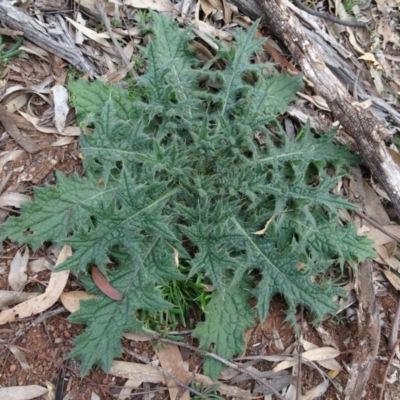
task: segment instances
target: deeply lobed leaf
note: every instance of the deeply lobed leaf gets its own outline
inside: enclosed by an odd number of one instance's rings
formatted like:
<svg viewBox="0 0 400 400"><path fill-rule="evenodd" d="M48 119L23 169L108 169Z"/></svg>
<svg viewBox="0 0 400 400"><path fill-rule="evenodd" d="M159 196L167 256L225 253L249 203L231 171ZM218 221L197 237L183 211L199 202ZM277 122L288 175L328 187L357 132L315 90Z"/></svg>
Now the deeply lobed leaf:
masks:
<svg viewBox="0 0 400 400"><path fill-rule="evenodd" d="M256 23L247 33L238 30L235 35L236 45L228 50L220 43L214 60L202 66L189 49L191 31L182 31L172 21L152 13L154 38L143 52L148 69L128 95L119 85L109 86L98 80L91 84L82 80L70 85L82 131L81 145L86 177L57 175L57 186L35 189L35 202L23 205L21 217L11 218L1 227L0 239L9 238L37 249L45 241L71 245L75 253L58 268L69 269L78 274L88 291L98 294L98 299L83 302L80 310L71 317L73 321L85 324L87 329L77 340L72 356L82 358L84 374L95 364L109 370L113 358L121 355L120 337L125 330L144 328L138 316L144 311L153 314L174 306L163 299L160 287L172 281L184 279L177 258L191 269L187 278L199 276L203 283L214 287L211 301L206 308L205 321L198 324L194 333L203 349L212 347L217 354L230 358L242 351L244 330L254 324L254 313L249 303L251 296L256 297L258 315L262 320L267 315L270 301L273 294L282 293L289 307L288 318L292 320L297 304L305 305L318 320L338 307L332 298L342 292L320 278L330 265L373 256L369 242L357 236L354 228L340 225L339 208L355 208L344 199L330 193L339 178L332 173L345 174L346 165L358 161L348 150L330 143L334 132L316 138L306 125L294 141L288 140L280 128L275 114L286 112L301 83L301 78L278 75L271 65L258 65L250 61L263 42L252 39L257 29ZM95 264L123 296L121 301L111 300L100 292L86 273ZM214 379L218 376L222 364L206 358L205 369ZM265 67L271 71L267 76L262 73ZM261 273L261 282L253 279Z"/></svg>

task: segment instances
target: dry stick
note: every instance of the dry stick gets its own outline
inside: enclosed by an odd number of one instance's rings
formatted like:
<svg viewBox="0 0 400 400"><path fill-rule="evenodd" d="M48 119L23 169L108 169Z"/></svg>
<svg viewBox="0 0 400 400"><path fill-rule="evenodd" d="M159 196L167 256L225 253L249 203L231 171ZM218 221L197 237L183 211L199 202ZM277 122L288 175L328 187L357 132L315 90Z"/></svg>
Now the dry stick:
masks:
<svg viewBox="0 0 400 400"><path fill-rule="evenodd" d="M397 308L392 324L392 328L391 333L389 339L389 349L393 352L395 348L395 344L398 338L398 334L400 315L400 294L398 297L398 303Z"/></svg>
<svg viewBox="0 0 400 400"><path fill-rule="evenodd" d="M25 38L55 55L62 58L81 71L88 72L92 75L96 75L92 67L83 56L80 50L75 44L71 36L68 31L65 21L58 15L55 17L64 34L60 36L52 35L48 32L49 24L44 24L26 13L21 9L14 6L12 2L0 1L0 20L5 28L13 30L22 31Z"/></svg>
<svg viewBox="0 0 400 400"><path fill-rule="evenodd" d="M224 364L229 367L242 373L248 375L263 386L267 388L280 400L285 400L276 389L263 380L260 380L258 376L252 372L241 367L236 364L225 359L213 353L203 350L199 349L194 346L188 344L159 337L154 337L159 341L163 343L175 345L182 347L184 347L201 355L210 357Z"/></svg>
<svg viewBox="0 0 400 400"><path fill-rule="evenodd" d="M395 345L388 360L382 379L380 392L379 396L379 400L383 400L384 394L384 388L385 388L388 371L390 367L391 362L392 362L394 357L396 353L396 347L399 346L400 342L400 337L395 344Z"/></svg>
<svg viewBox="0 0 400 400"><path fill-rule="evenodd" d="M125 65L133 74L136 78L138 76L137 72L132 68L132 65L124 53L120 45L116 39L114 34L108 17L103 7L100 3L96 1L95 3L95 7L96 9L99 13L106 27L108 33L113 43L121 58Z"/></svg>
<svg viewBox="0 0 400 400"><path fill-rule="evenodd" d="M302 367L302 357L303 347L300 342L301 338L300 336L298 346L297 345L298 356L297 378L296 383L296 400L300 400L301 398L301 387ZM301 317L301 327L303 327L303 306L301 305L300 313Z"/></svg>
<svg viewBox="0 0 400 400"><path fill-rule="evenodd" d="M345 26L352 27L366 27L367 23L362 22L350 21L343 20L324 12L320 12L312 9L304 5L301 1L302 0L294 0L293 3L300 9L312 15L331 21L331 22Z"/></svg>
<svg viewBox="0 0 400 400"><path fill-rule="evenodd" d="M208 399L208 397L203 395L203 394L187 385L183 382L171 374L167 372L160 367L155 365L147 358L137 353L126 348L123 348L124 352L132 356L146 364L150 366L163 375L171 379L177 383L180 386L186 390L191 392L195 394L199 397L203 399Z"/></svg>
<svg viewBox="0 0 400 400"><path fill-rule="evenodd" d="M400 238L394 235L388 231L384 228L377 222L373 219L365 215L365 214L358 210L352 210L355 214L369 223L386 235L395 241L399 244L400 244Z"/></svg>
<svg viewBox="0 0 400 400"><path fill-rule="evenodd" d="M353 353L351 368L349 372L349 378L344 391L344 399L361 399L364 390L369 378L378 353L380 338L380 328L379 313L375 298L372 278L373 268L372 259L368 259L359 266L359 272L355 277L355 284L354 288L356 292L359 304L357 312L358 319L357 323L358 327L359 341L356 348Z"/></svg>

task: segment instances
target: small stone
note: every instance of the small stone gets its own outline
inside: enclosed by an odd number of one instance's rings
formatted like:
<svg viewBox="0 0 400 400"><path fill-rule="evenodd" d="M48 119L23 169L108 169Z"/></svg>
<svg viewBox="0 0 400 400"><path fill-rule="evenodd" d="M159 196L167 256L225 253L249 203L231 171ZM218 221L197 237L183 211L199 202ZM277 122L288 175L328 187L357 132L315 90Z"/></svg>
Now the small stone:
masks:
<svg viewBox="0 0 400 400"><path fill-rule="evenodd" d="M10 373L11 372L15 372L17 368L17 365L15 364L11 364L9 368Z"/></svg>
<svg viewBox="0 0 400 400"><path fill-rule="evenodd" d="M61 344L63 341L64 340L60 337L59 337L55 339L54 342L56 344Z"/></svg>

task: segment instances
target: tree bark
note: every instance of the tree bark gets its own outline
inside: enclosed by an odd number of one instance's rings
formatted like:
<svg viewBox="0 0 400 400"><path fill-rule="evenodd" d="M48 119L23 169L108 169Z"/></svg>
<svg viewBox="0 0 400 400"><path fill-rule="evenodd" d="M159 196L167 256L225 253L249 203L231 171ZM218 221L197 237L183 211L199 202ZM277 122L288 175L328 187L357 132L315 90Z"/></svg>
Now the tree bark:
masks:
<svg viewBox="0 0 400 400"><path fill-rule="evenodd" d="M356 282L355 287L359 304L357 313L358 315L358 324L359 342L353 353L352 363L348 381L345 389L344 396L345 400L357 399L361 399L366 385L378 354L380 338L380 324L379 313L375 298L372 275L373 269L372 260L368 259L359 268L359 273L355 275Z"/></svg>
<svg viewBox="0 0 400 400"><path fill-rule="evenodd" d="M51 24L45 24L27 14L20 9L12 5L11 3L4 0L0 0L0 20L4 26L13 30L21 31L28 40L55 55L65 60L79 70L87 72L92 76L96 75L93 68L84 57L80 50L75 44L63 19L59 16L51 17Z"/></svg>

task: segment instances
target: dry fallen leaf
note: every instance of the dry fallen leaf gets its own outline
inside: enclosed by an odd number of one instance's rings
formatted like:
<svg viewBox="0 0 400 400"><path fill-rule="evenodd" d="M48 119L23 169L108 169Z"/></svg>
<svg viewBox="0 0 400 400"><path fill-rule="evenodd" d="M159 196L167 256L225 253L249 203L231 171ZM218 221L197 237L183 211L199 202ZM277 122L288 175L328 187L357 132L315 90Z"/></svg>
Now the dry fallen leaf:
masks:
<svg viewBox="0 0 400 400"><path fill-rule="evenodd" d="M22 85L15 85L10 87L0 96L0 100L4 99L11 94L17 92L26 93L30 94L31 93L38 94L36 95L46 94L50 93L50 89L46 87L52 82L53 82L54 78L50 76L46 78L42 81L36 84L31 85L27 87L26 87Z"/></svg>
<svg viewBox="0 0 400 400"><path fill-rule="evenodd" d="M54 104L54 121L56 129L59 133L63 133L65 128L66 118L69 111L68 102L68 92L66 88L60 84L56 84L52 89Z"/></svg>
<svg viewBox="0 0 400 400"><path fill-rule="evenodd" d="M44 133L55 134L60 134L56 128L51 127L47 127L39 125L39 119L31 116L29 114L19 111L20 114L28 121L39 131ZM65 136L79 136L80 134L80 127L76 126L69 126L65 128L65 129L61 134Z"/></svg>
<svg viewBox="0 0 400 400"><path fill-rule="evenodd" d="M164 347L159 350L156 349L156 353L159 359L162 369L178 379L182 382L186 383L189 381L191 374L184 369L183 363L182 356L178 347L174 345L169 345L166 347ZM171 379L166 377L165 379L167 384L170 396L171 399L175 399L180 393L180 400L190 400L190 394L187 390L182 393L181 388L175 381Z"/></svg>
<svg viewBox="0 0 400 400"><path fill-rule="evenodd" d="M22 150L16 150L12 151L9 151L5 153L1 158L0 156L0 173L1 173L5 164L11 161L13 161L17 159L22 156L25 152Z"/></svg>
<svg viewBox="0 0 400 400"><path fill-rule="evenodd" d="M135 388L139 387L143 382L156 383L165 383L164 376L161 372L157 371L149 365L120 361L114 361L110 371L110 375L129 379L132 386ZM218 382L218 386L217 391L223 396L240 398L246 400L250 400L253 398L250 392L239 388L235 386L231 386ZM208 377L200 374L195 374L195 378L194 380L197 384L201 384L205 387L214 386L215 382Z"/></svg>
<svg viewBox="0 0 400 400"><path fill-rule="evenodd" d="M400 278L396 275L390 271L386 270L383 271L383 272L389 281L396 290L400 291Z"/></svg>
<svg viewBox="0 0 400 400"><path fill-rule="evenodd" d="M21 94L20 96L14 97L7 102L5 104L5 108L10 112L15 112L15 111L20 109L27 103L28 99L28 95L26 94Z"/></svg>
<svg viewBox="0 0 400 400"><path fill-rule="evenodd" d="M164 376L149 365L130 362L120 361L114 361L110 371L110 375L130 379L132 384L135 388L139 387L143 382L154 383L164 383Z"/></svg>
<svg viewBox="0 0 400 400"><path fill-rule="evenodd" d="M44 395L48 393L48 389L37 385L30 385L28 386L17 386L0 388L0 398L6 400L6 399L19 400L27 400L36 398Z"/></svg>
<svg viewBox="0 0 400 400"><path fill-rule="evenodd" d="M325 380L315 387L307 391L304 396L300 396L302 400L312 400L316 398L321 398L325 393L329 387L330 383L328 379L323 379Z"/></svg>
<svg viewBox="0 0 400 400"><path fill-rule="evenodd" d="M28 277L26 273L29 259L29 248L26 248L23 255L22 255L20 250L17 251L12 261L10 266L10 270L8 278L8 282L13 290L18 291L22 288L27 281Z"/></svg>
<svg viewBox="0 0 400 400"><path fill-rule="evenodd" d="M315 361L320 362L326 360L330 360L336 357L341 354L341 352L331 347L319 347L303 352L302 354L302 358L309 361ZM277 372L294 366L298 364L298 360L296 356L296 359L281 362L271 371Z"/></svg>
<svg viewBox="0 0 400 400"><path fill-rule="evenodd" d="M37 293L26 293L17 291L5 290L0 290L0 308L3 308L11 306L22 302L31 299L41 294Z"/></svg>
<svg viewBox="0 0 400 400"><path fill-rule="evenodd" d="M30 368L30 367L25 356L20 349L12 345L6 347L12 352L15 357L19 362L21 366L24 370L29 370Z"/></svg>
<svg viewBox="0 0 400 400"><path fill-rule="evenodd" d="M330 111L330 109L325 100L319 96L316 95L312 96L307 95L301 92L297 92L296 94L300 97L304 98L309 101L317 107L322 110L326 111Z"/></svg>
<svg viewBox="0 0 400 400"><path fill-rule="evenodd" d="M32 316L46 310L54 304L59 298L67 282L69 274L69 271L62 271L60 272L53 272L50 277L50 280L45 292L42 294L25 302L21 303L14 307L0 312L0 325L13 321L17 318L23 318ZM68 257L73 254L70 246L64 246L59 255L56 265L58 265L64 261Z"/></svg>
<svg viewBox="0 0 400 400"><path fill-rule="evenodd" d="M374 227L370 227L367 232L366 235L367 237L375 242L374 245L375 246L383 245L389 243L393 242L393 239L388 236L380 230ZM399 238L400 240L400 226L398 225L383 225L382 228L386 231Z"/></svg>
<svg viewBox="0 0 400 400"><path fill-rule="evenodd" d="M125 0L123 5L128 5L134 8L145 9L152 9L159 12L163 12L174 11L175 9L174 5L169 1L171 0Z"/></svg>
<svg viewBox="0 0 400 400"><path fill-rule="evenodd" d="M97 267L93 266L91 269L91 274L93 281L103 294L114 300L119 301L122 299L122 294L117 290L111 286L111 285L105 276L101 273Z"/></svg>
<svg viewBox="0 0 400 400"><path fill-rule="evenodd" d="M102 46L107 48L111 47L111 44L104 38L109 38L109 37L108 33L98 33L75 21L68 17L65 17L68 22L69 22L77 29L90 39L97 42L98 43Z"/></svg>
<svg viewBox="0 0 400 400"><path fill-rule="evenodd" d="M26 195L21 193L9 192L4 192L0 197L0 206L3 207L11 207L20 208L22 204L28 202L32 200L32 196Z"/></svg>
<svg viewBox="0 0 400 400"><path fill-rule="evenodd" d="M153 339L153 337L149 335L147 335L141 332L126 332L123 334L124 338L134 341L139 342L144 342L149 341Z"/></svg>
<svg viewBox="0 0 400 400"><path fill-rule="evenodd" d="M82 291L72 291L70 292L65 292L61 294L60 299L60 300L63 305L69 312L73 313L79 310L80 308L80 301L83 300L87 300L95 298L99 297L98 296Z"/></svg>

